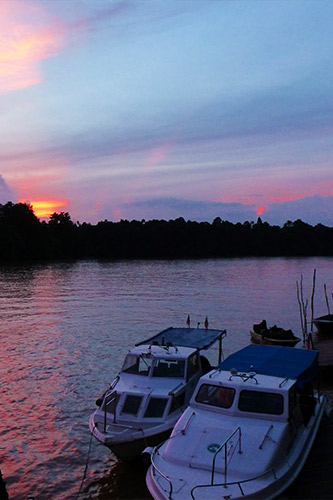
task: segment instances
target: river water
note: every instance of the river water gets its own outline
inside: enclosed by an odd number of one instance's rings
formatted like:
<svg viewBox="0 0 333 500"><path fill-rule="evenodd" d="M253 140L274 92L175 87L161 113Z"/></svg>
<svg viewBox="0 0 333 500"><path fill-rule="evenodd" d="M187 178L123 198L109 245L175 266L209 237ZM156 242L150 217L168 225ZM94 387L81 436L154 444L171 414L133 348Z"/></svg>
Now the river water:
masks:
<svg viewBox="0 0 333 500"><path fill-rule="evenodd" d="M10 500L26 500L33 496L35 500L150 499L144 480L144 470L141 464L122 464L116 461L108 450L89 436L88 417L95 408L95 400L105 389L120 369L124 355L133 344L170 326L185 326L186 316L190 313L192 326L208 318L210 328L227 328L223 346L225 356L250 343L249 330L253 324L265 318L270 325L276 324L292 330L300 336L300 317L295 285L303 275L304 297L311 299L313 269L316 269L315 315L326 314L324 282L330 297L333 289L333 258L283 259L255 258L187 261L65 262L0 267L0 309L1 349L0 370L1 392L0 419L0 468L5 479Z"/></svg>

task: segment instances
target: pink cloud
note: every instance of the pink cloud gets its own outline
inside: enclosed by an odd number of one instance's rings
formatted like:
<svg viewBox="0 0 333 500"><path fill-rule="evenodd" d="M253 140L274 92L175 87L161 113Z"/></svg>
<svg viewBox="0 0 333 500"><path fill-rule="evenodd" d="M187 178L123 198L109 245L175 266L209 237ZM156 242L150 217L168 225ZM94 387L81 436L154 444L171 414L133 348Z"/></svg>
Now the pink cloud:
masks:
<svg viewBox="0 0 333 500"><path fill-rule="evenodd" d="M259 206L258 208L257 206L257 215L259 216L263 214L263 213L266 209L267 208L263 206Z"/></svg>
<svg viewBox="0 0 333 500"><path fill-rule="evenodd" d="M41 67L41 61L57 55L64 46L65 34L64 29L58 21L47 19L42 6L36 3L32 4L15 0L11 2L0 2L0 93L6 93L40 83L43 79Z"/></svg>

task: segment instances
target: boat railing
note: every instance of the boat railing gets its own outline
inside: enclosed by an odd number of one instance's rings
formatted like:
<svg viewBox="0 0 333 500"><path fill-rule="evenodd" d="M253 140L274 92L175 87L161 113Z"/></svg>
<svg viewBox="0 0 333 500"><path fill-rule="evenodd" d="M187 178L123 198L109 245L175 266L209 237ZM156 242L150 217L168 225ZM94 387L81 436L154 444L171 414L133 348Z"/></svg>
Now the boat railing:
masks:
<svg viewBox="0 0 333 500"><path fill-rule="evenodd" d="M183 428L180 432L182 435L185 435L187 428L190 422L194 416L195 414L194 410L190 415L185 423L184 427Z"/></svg>
<svg viewBox="0 0 333 500"><path fill-rule="evenodd" d="M182 382L181 382L173 389L169 391L168 395L174 397L178 395L184 387L184 383Z"/></svg>
<svg viewBox="0 0 333 500"><path fill-rule="evenodd" d="M274 479L276 479L277 478L275 470L273 468L257 476L247 479L240 481L236 481L227 483L227 482L215 484L202 484L194 486L191 490L191 499L196 500L195 495L195 490L207 488L227 488L231 486L236 485L238 486L242 496L245 496L245 494L242 486L246 483L260 479L271 474L273 475Z"/></svg>
<svg viewBox="0 0 333 500"><path fill-rule="evenodd" d="M214 484L215 466L217 456L224 448L224 470L225 481L226 483L227 479L228 455L231 450L229 449L228 451L227 445L232 438L235 434L238 434L238 453L242 453L241 444L241 437L242 435L241 428L239 425L216 451L214 455L212 463L211 484L212 485Z"/></svg>
<svg viewBox="0 0 333 500"><path fill-rule="evenodd" d="M169 494L168 498L170 499L172 498L172 494L173 488L171 480L160 471L154 462L154 456L158 454L159 454L159 450L160 448L165 442L170 440L174 438L180 434L184 435L190 422L196 413L193 411L189 416L182 430L174 434L165 441L161 443L153 449L153 451L151 455L151 462L153 475L159 474L162 477L168 482L169 486Z"/></svg>
<svg viewBox="0 0 333 500"><path fill-rule="evenodd" d="M122 424L115 422L111 424L114 430L115 427L118 427L119 429L123 428L125 430L137 431L143 433L144 433L144 429L141 427L137 427L125 424ZM106 433L106 429L105 420L104 423L104 433Z"/></svg>
<svg viewBox="0 0 333 500"><path fill-rule="evenodd" d="M107 415L108 411L107 410L108 406L115 402L115 406L117 403L117 391L114 390L114 391L105 395L103 404L104 408L104 434L106 431L107 419ZM116 413L115 408L113 413L114 417L114 424L115 422L115 417Z"/></svg>
<svg viewBox="0 0 333 500"><path fill-rule="evenodd" d="M114 389L120 379L120 377L118 374L111 383L109 388L107 392L105 394L103 402L104 410L104 433L106 432L107 412L107 410L108 406L115 402L115 407L117 406L117 393ZM114 417L114 422L115 424L116 413L115 408L113 413Z"/></svg>
<svg viewBox="0 0 333 500"><path fill-rule="evenodd" d="M109 390L110 391L112 391L117 384L120 379L120 377L118 374L114 379L110 385Z"/></svg>
<svg viewBox="0 0 333 500"><path fill-rule="evenodd" d="M151 457L152 473L155 478L157 472L161 477L163 477L168 484L169 486L169 491L168 498L171 499L172 497L173 486L171 480L164 474L160 471L154 462L154 456L159 453L158 452L159 448L165 443L163 442L154 448Z"/></svg>

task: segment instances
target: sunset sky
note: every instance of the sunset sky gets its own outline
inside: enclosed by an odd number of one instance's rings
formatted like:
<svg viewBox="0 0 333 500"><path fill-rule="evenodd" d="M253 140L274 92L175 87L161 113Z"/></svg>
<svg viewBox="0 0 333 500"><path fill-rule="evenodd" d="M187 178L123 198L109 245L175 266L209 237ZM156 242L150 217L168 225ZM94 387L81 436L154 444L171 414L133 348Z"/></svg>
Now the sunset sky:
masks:
<svg viewBox="0 0 333 500"><path fill-rule="evenodd" d="M173 219L181 216L186 219L211 221L216 217L233 222L261 219L276 224L300 218L311 224L322 223L333 227L333 0L0 0L0 145L0 203L23 201L31 203L37 216L42 218L59 211L68 211L74 221L96 223L101 220L140 219Z"/></svg>

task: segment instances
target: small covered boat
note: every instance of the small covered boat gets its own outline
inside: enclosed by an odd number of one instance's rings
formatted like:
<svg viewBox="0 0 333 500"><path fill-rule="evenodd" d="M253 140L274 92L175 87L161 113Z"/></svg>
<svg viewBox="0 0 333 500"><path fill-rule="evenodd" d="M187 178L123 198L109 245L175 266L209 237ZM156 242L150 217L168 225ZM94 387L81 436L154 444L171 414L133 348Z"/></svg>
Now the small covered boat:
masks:
<svg viewBox="0 0 333 500"><path fill-rule="evenodd" d="M324 398L313 384L318 372L318 352L278 346L250 345L227 358L218 368L202 376L187 408L176 424L169 440L151 450L151 463L146 476L147 487L155 500L217 500L273 499L282 493L296 478L303 466L313 443L324 411Z"/></svg>
<svg viewBox="0 0 333 500"><path fill-rule="evenodd" d="M293 347L301 340L299 337L295 336L291 329L287 330L282 328L275 325L271 327L267 326L266 320L263 320L261 323L255 324L250 332L251 336L251 340L255 343L260 344L276 345Z"/></svg>
<svg viewBox="0 0 333 500"><path fill-rule="evenodd" d="M204 328L169 328L138 344L127 353L121 371L101 399L97 400L98 407L89 418L89 429L95 438L110 449L117 457L125 461L135 459L146 446L153 446L165 440L170 434L175 423L186 407L200 377L212 368L207 358L201 355L201 351L207 349L217 341L219 342L219 364L222 356L222 340L227 331Z"/></svg>

